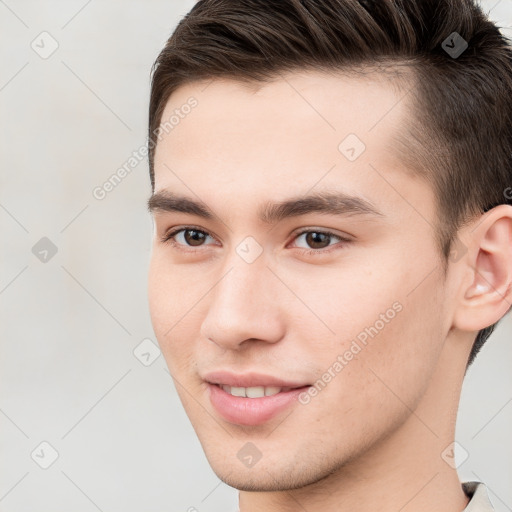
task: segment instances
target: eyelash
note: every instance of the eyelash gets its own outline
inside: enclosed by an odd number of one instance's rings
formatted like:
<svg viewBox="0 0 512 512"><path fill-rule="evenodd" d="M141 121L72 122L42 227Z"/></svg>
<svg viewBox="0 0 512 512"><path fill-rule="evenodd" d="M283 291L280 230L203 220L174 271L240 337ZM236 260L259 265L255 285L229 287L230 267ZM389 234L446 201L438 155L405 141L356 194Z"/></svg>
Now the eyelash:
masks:
<svg viewBox="0 0 512 512"><path fill-rule="evenodd" d="M161 242L169 244L184 252L193 253L197 252L197 249L189 249L183 248L191 246L184 246L176 242L173 238L180 232L189 230L196 231L205 235L212 236L207 232L192 226L185 226L168 232L161 237ZM295 239L307 233L317 233L338 239L343 245L350 243L352 240L341 236L327 230L313 229L309 229L298 232L295 236ZM336 247L337 243L327 247L329 248L317 249L313 249L297 248L304 254L317 256L332 252Z"/></svg>

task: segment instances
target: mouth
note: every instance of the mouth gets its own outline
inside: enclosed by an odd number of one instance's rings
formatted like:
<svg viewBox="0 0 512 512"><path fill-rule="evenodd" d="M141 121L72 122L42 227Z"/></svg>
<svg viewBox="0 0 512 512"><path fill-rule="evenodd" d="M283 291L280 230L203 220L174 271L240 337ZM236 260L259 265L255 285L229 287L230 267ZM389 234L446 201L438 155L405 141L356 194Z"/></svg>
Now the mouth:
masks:
<svg viewBox="0 0 512 512"><path fill-rule="evenodd" d="M210 402L219 416L227 422L237 425L251 426L262 425L291 408L297 406L299 396L311 386L307 385L296 387L263 386L239 387L207 382Z"/></svg>
<svg viewBox="0 0 512 512"><path fill-rule="evenodd" d="M296 389L305 389L310 386L285 387L275 386L262 386L242 387L232 386L224 384L214 383L209 383L221 388L225 392L231 395L231 396L249 398L260 398L268 396L273 396L283 392L287 392Z"/></svg>

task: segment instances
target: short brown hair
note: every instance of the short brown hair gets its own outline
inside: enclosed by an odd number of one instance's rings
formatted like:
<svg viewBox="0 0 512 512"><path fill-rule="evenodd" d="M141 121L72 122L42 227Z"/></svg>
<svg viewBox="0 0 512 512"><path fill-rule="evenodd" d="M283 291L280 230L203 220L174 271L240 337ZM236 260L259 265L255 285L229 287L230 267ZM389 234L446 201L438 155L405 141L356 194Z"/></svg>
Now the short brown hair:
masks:
<svg viewBox="0 0 512 512"><path fill-rule="evenodd" d="M154 158L157 140L156 135L167 100L179 86L202 79L228 78L246 82L263 83L279 78L280 72L308 69L337 71L392 66L408 71L414 85L413 111L396 143L405 164L432 185L438 202L437 242L446 267L459 228L471 218L501 204L512 204L512 194L508 193L512 184L512 54L510 43L473 0L200 0L179 23L153 65L149 112L148 152L151 183L154 190ZM497 323L478 332L468 361L469 366ZM456 44L468 46L459 56L448 51ZM397 73L397 81L403 80L402 73Z"/></svg>

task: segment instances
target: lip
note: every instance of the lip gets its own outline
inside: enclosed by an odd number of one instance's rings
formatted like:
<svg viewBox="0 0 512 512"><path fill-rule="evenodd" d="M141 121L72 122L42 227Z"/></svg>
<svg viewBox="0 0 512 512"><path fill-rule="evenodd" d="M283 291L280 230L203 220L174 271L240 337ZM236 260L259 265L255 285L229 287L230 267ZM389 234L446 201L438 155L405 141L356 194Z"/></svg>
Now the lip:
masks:
<svg viewBox="0 0 512 512"><path fill-rule="evenodd" d="M204 375L203 378L207 383L214 384L218 384L239 387L273 386L285 388L298 388L311 385L309 383L302 381L286 381L277 377L253 372L242 374L234 374L228 371L214 371Z"/></svg>
<svg viewBox="0 0 512 512"><path fill-rule="evenodd" d="M281 392L274 395L256 398L237 397L231 395L223 390L219 385L208 382L209 396L211 402L214 408L222 418L231 423L248 426L252 426L264 424L272 418L293 405L297 404L299 395L307 389L309 385L287 391Z"/></svg>

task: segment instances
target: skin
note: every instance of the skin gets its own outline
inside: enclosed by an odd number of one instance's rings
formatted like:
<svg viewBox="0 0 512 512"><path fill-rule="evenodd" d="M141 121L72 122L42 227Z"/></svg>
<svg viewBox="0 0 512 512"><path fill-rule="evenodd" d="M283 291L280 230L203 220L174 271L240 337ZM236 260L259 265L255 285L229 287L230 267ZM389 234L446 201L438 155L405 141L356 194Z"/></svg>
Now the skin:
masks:
<svg viewBox="0 0 512 512"><path fill-rule="evenodd" d="M502 205L473 220L458 234L468 251L450 262L445 276L434 236L436 210L433 192L427 184L402 166L391 140L409 114L401 94L378 74L358 79L312 72L286 74L257 89L227 79L185 84L171 95L162 120L194 95L199 105L158 143L155 159L155 192L170 191L204 202L217 216L209 220L184 213L153 211L155 232L149 274L149 304L154 330L184 407L215 474L239 492L240 512L276 511L462 511L468 502L455 470L440 456L454 439L456 414L467 360L476 332L503 317L511 303L512 207ZM307 405L297 404L261 426L244 426L227 422L213 409L202 375L211 370L228 368L235 373L256 371L314 384L365 328L372 325L397 301L403 308ZM311 214L288 218L270 226L257 219L261 204L319 191L341 191L369 200L382 212L382 216ZM176 246L160 240L170 229L191 226L208 234L202 245L189 247L182 234L175 237ZM352 163L337 148L349 132L358 135L367 149ZM300 230L331 231L351 242L331 238L314 255L303 252L314 248ZM251 235L264 252L250 264L237 254L236 246ZM244 466L236 454L250 440L263 455L253 467Z"/></svg>

